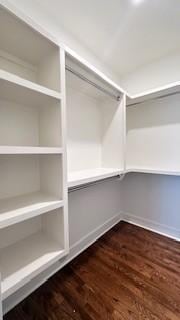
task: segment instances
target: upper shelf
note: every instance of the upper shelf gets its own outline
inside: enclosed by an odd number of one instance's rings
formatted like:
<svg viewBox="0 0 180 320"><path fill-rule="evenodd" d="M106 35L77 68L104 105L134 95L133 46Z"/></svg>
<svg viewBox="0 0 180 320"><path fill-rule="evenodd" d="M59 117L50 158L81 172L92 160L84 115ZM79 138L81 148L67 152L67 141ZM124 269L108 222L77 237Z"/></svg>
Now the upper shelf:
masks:
<svg viewBox="0 0 180 320"><path fill-rule="evenodd" d="M129 96L127 96L127 106L130 106L139 104L145 102L149 100L153 100L159 98L165 97L170 95L174 95L175 94L180 93L180 81L179 81L155 89L146 91L140 94Z"/></svg>
<svg viewBox="0 0 180 320"><path fill-rule="evenodd" d="M42 106L50 104L53 101L51 100L58 101L61 99L61 94L55 91L34 83L30 81L23 79L15 75L5 71L1 70L0 71L0 98L3 99L8 100L10 99L17 103L33 106ZM11 92L11 95L9 95L9 92Z"/></svg>
<svg viewBox="0 0 180 320"><path fill-rule="evenodd" d="M142 167L138 167L140 168L127 168L125 172L126 173L146 173L160 175L165 175L176 176L180 176L180 169L179 171L164 169L164 170L159 168L153 169L155 168Z"/></svg>
<svg viewBox="0 0 180 320"><path fill-rule="evenodd" d="M93 169L78 171L72 172L68 174L68 188L71 188L85 184L94 182L121 175L131 173L146 173L160 175L180 176L180 171L172 171L167 169L167 170L148 168L128 168L125 170L105 168L96 168L98 169Z"/></svg>
<svg viewBox="0 0 180 320"><path fill-rule="evenodd" d="M4 51L8 52L33 65L35 65L41 62L44 56L44 55L48 54L58 47L54 42L47 38L47 33L44 37L42 34L42 30L38 32L30 26L22 21L15 15L0 5L0 46ZM26 18L27 22L32 24L30 20ZM35 26L37 30L40 29L39 26Z"/></svg>
<svg viewBox="0 0 180 320"><path fill-rule="evenodd" d="M123 171L119 169L109 168L97 168L95 169L91 169L79 171L72 172L68 174L68 186L69 188L97 181L117 176L123 173Z"/></svg>

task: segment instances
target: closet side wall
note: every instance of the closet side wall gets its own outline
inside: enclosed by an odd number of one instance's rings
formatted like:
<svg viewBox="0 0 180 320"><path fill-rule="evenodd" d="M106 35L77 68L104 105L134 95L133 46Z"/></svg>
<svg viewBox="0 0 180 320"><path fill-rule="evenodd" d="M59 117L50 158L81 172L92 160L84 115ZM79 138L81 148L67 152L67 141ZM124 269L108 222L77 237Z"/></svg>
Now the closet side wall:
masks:
<svg viewBox="0 0 180 320"><path fill-rule="evenodd" d="M122 188L124 197L123 208L124 218L125 220L139 225L146 228L149 228L156 232L162 233L168 236L180 239L180 177L163 175L136 173L130 173L124 178Z"/></svg>

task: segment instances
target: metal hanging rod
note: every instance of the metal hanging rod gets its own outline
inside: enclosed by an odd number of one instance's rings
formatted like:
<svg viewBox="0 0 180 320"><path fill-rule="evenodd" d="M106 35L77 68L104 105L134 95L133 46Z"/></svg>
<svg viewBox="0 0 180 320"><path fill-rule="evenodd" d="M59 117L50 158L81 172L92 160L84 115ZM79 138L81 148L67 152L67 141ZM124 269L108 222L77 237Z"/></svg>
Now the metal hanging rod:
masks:
<svg viewBox="0 0 180 320"><path fill-rule="evenodd" d="M67 71L73 74L82 80L93 86L100 91L108 95L112 98L116 100L116 101L120 101L121 97L120 95L116 95L111 92L108 90L104 88L92 81L87 78L80 73L69 66L65 65L67 66L65 67Z"/></svg>
<svg viewBox="0 0 180 320"><path fill-rule="evenodd" d="M120 174L112 177L105 178L97 181L87 183L77 186L68 188L68 193L74 192L79 190L88 188L92 186L100 184L104 182L115 180L120 179L118 180L122 180L124 177L125 176Z"/></svg>

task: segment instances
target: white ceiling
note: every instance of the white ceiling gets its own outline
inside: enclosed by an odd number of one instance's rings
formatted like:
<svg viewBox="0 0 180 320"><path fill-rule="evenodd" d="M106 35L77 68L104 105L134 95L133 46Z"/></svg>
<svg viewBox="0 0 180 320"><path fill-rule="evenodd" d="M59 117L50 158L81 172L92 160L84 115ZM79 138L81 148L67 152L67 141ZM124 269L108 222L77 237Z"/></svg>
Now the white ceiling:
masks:
<svg viewBox="0 0 180 320"><path fill-rule="evenodd" d="M31 0L37 2L54 20L57 25L66 31L99 59L109 67L115 73L119 75L124 75L165 56L179 50L180 48L180 0L85 0Z"/></svg>

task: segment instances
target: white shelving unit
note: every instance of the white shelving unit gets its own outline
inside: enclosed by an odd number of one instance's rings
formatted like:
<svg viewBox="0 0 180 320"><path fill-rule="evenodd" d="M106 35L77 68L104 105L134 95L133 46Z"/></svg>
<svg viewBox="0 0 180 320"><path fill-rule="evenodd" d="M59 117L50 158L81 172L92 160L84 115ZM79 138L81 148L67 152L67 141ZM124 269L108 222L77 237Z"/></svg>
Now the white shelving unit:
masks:
<svg viewBox="0 0 180 320"><path fill-rule="evenodd" d="M67 116L68 138L67 144L68 152L68 187L74 187L83 184L119 175L124 171L125 159L124 160L125 137L125 98L124 94L111 86L105 81L69 55L66 55L66 64L68 69L66 73L67 111ZM111 98L105 92L102 92L95 86L100 86L112 94ZM84 77L96 85L93 86L86 81L81 80ZM120 101L116 100L120 94Z"/></svg>
<svg viewBox="0 0 180 320"><path fill-rule="evenodd" d="M123 173L125 171L120 171L120 169L108 168L95 168L97 169L92 169L80 171L76 171L68 174L68 186L69 188L74 187L78 185L82 185L88 183L94 182L96 181L105 179L117 176Z"/></svg>
<svg viewBox="0 0 180 320"><path fill-rule="evenodd" d="M36 91L46 90L35 85L38 85L59 92L61 92L60 68L58 68L59 62L59 46L48 38L41 34L41 30L34 31L28 24L22 22L18 17L1 7L0 12L0 38L1 42L0 51L0 69L8 72L28 81L23 83L28 86L32 86Z"/></svg>
<svg viewBox="0 0 180 320"><path fill-rule="evenodd" d="M65 57L64 50L60 48L56 42L36 28L36 30L4 7L0 5L0 261L1 283L1 297L2 301L21 288L44 270L67 254L69 249L68 235L67 184L66 169L65 81Z"/></svg>
<svg viewBox="0 0 180 320"><path fill-rule="evenodd" d="M94 67L81 59L69 49L62 49L56 41L27 18L12 12L8 4L8 9L0 5L0 270L1 274L0 295L2 302L24 286L32 281L52 264L65 256L69 250L68 227L67 189L81 185L117 176L124 173L137 172L176 175L180 175L180 119L179 96L180 86L179 82L134 96L129 97L124 91ZM66 125L69 129L66 142ZM66 97L67 99L67 122L66 119ZM2 308L0 303L0 320Z"/></svg>
<svg viewBox="0 0 180 320"><path fill-rule="evenodd" d="M1 242L0 249L1 275L2 279L1 289L2 291L2 299L6 298L20 288L34 277L44 270L57 260L64 256L64 241L63 214L62 209L58 209L37 217L33 218L6 228L2 229L0 235Z"/></svg>
<svg viewBox="0 0 180 320"><path fill-rule="evenodd" d="M180 140L180 110L179 106L180 98L180 83L174 83L164 87L151 91L150 91L135 97L127 98L127 155L126 168L127 172L139 172L159 174L170 175L180 175L180 152L179 148Z"/></svg>
<svg viewBox="0 0 180 320"><path fill-rule="evenodd" d="M58 208L63 207L64 203L63 200L60 200L56 197L44 192L35 192L23 195L9 198L0 200L0 229L22 221L32 217L40 215L47 212Z"/></svg>

